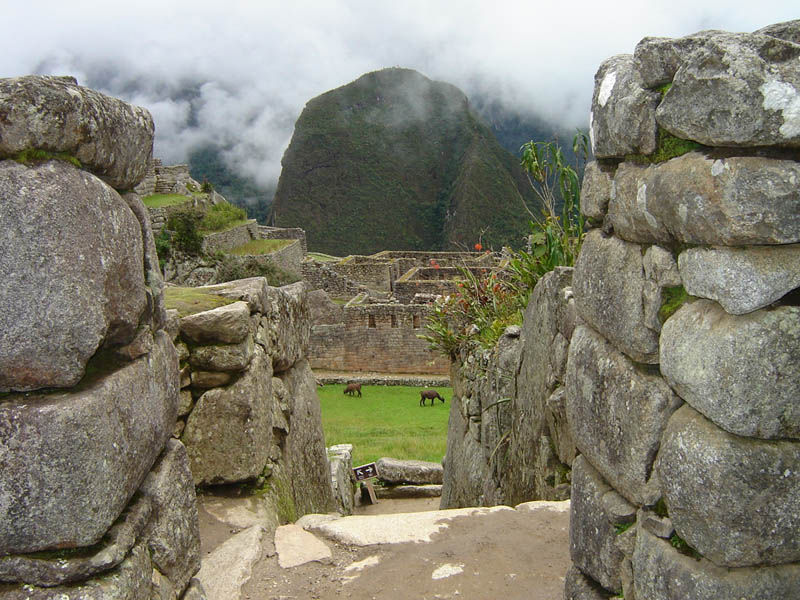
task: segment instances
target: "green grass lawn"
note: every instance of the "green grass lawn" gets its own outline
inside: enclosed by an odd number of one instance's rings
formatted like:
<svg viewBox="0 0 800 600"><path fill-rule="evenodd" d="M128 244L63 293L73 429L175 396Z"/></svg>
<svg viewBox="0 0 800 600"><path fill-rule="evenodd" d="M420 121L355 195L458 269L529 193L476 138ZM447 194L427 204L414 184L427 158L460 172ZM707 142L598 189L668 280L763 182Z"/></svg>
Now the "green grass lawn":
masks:
<svg viewBox="0 0 800 600"><path fill-rule="evenodd" d="M178 194L154 194L143 198L142 200L146 207L153 208L158 208L182 204L192 201L190 197Z"/></svg>
<svg viewBox="0 0 800 600"><path fill-rule="evenodd" d="M177 309L180 317L220 307L235 302L235 300L219 296L192 288L173 286L168 286L164 288L165 305L167 309Z"/></svg>
<svg viewBox="0 0 800 600"><path fill-rule="evenodd" d="M362 398L343 395L345 385L326 385L318 389L322 410L323 429L327 446L344 443L353 444L353 465L357 466L385 457L441 462L446 450L446 436L452 388L436 388L446 401L443 405L438 399L432 408L428 402L424 408L419 405L421 387L391 386L362 386Z"/></svg>
<svg viewBox="0 0 800 600"><path fill-rule="evenodd" d="M286 247L296 240L282 239L259 239L253 240L239 247L233 249L229 251L231 254L242 255L258 255L269 254Z"/></svg>
<svg viewBox="0 0 800 600"><path fill-rule="evenodd" d="M340 260L340 257L333 256L331 255L318 252L312 252L310 251L306 254L310 257L320 262L331 262Z"/></svg>

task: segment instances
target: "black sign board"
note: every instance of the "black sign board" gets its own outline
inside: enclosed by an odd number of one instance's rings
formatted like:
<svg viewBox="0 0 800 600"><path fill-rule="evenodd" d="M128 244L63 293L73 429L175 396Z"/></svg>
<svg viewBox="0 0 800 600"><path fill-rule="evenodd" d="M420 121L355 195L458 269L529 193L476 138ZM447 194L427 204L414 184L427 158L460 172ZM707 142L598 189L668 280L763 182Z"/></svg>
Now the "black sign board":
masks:
<svg viewBox="0 0 800 600"><path fill-rule="evenodd" d="M377 477L378 473L376 464L373 462L353 468L354 474L355 472L356 481L360 481L372 478L373 477Z"/></svg>

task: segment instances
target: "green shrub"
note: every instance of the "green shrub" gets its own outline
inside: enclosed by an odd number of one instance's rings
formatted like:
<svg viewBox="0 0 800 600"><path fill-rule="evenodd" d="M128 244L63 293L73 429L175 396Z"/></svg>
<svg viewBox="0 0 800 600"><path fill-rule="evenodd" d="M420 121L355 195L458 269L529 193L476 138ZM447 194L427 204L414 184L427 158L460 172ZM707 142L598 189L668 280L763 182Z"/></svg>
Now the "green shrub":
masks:
<svg viewBox="0 0 800 600"><path fill-rule="evenodd" d="M529 212L531 220L530 250L526 251L508 251L511 258L503 265L476 276L469 269L461 269L462 279L455 294L437 299L425 326L429 333L418 337L428 341L431 348L454 358L460 351L474 347L492 348L508 325L520 324L529 296L539 279L557 266L573 266L584 238L584 221L580 211L580 192L581 182L576 169L566 164L563 154L557 143L531 142L523 146L522 164L529 176L531 184L544 208L544 218ZM573 140L573 149L577 156L588 156L587 136L580 131ZM474 248L481 250L483 246L479 242ZM556 209L560 203L560 216Z"/></svg>
<svg viewBox="0 0 800 600"><path fill-rule="evenodd" d="M227 202L221 202L214 205L205 213L200 224L201 229L212 232L224 230L233 224L239 222L246 220L246 213L245 209L235 206Z"/></svg>
<svg viewBox="0 0 800 600"><path fill-rule="evenodd" d="M216 257L218 261L217 278L219 282L231 281L253 277L265 277L271 286L278 287L299 281L298 277L267 261L260 261L256 258L251 256L236 257L224 255Z"/></svg>
<svg viewBox="0 0 800 600"><path fill-rule="evenodd" d="M171 240L171 246L180 251L188 254L197 255L201 253L202 249L202 236L199 231L199 227L202 217L201 213L195 209L188 209L177 212L169 217L165 228L173 232Z"/></svg>
<svg viewBox="0 0 800 600"><path fill-rule="evenodd" d="M171 251L171 236L166 227L162 227L162 228L158 235L154 238L157 254L159 261L160 268L163 272L165 262L169 258Z"/></svg>

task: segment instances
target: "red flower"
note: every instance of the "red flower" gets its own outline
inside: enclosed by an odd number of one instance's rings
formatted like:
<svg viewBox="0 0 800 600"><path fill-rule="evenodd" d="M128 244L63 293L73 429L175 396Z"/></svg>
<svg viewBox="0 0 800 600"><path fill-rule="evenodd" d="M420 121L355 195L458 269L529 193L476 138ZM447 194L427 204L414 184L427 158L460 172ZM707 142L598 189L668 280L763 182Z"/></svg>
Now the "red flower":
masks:
<svg viewBox="0 0 800 600"><path fill-rule="evenodd" d="M476 251L479 251L483 248L481 243L476 243L474 247Z"/></svg>

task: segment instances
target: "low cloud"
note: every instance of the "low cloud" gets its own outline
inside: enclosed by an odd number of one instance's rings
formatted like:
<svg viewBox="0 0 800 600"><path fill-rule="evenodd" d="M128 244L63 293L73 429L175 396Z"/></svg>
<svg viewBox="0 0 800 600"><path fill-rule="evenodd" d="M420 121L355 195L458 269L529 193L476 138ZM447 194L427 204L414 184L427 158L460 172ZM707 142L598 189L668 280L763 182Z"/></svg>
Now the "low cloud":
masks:
<svg viewBox="0 0 800 600"><path fill-rule="evenodd" d="M520 1L489 4L476 0L432 3L426 0L376 4L345 0L294 3L233 0L224 3L144 0L121 8L109 2L79 1L71 3L40 1L5 6L1 28L5 49L0 55L0 77L35 73L74 74L79 82L149 108L157 124L156 153L169 162L185 161L191 150L210 143L224 148L224 158L241 173L268 187L280 174L280 159L292 135L293 125L309 98L347 83L366 72L392 66L412 67L429 77L453 83L469 95L495 98L508 108L570 130L586 124L595 70L602 60L617 53L630 53L641 38L650 35L676 37L707 28L747 31L796 17L795 2L750 3L737 7L721 0L699 3L686 0L644 2L629 0L615 3L581 2L548 4Z"/></svg>

